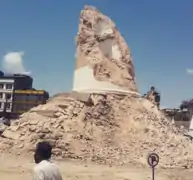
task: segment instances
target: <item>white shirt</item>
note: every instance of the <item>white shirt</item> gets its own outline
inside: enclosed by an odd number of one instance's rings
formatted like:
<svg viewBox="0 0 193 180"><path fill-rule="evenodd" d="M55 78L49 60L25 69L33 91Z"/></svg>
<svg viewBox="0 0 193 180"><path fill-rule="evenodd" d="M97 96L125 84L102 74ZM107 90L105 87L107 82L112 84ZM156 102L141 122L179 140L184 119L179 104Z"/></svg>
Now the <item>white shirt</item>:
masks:
<svg viewBox="0 0 193 180"><path fill-rule="evenodd" d="M42 161L34 167L33 174L33 180L62 180L62 178L61 174L57 165L49 161L44 160Z"/></svg>

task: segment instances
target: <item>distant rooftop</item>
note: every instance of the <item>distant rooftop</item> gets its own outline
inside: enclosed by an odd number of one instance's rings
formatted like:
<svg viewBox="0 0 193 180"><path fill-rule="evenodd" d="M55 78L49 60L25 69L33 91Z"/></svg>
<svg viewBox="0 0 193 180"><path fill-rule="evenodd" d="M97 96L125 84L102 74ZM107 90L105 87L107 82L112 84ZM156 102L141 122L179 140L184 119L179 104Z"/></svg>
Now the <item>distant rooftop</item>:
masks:
<svg viewBox="0 0 193 180"><path fill-rule="evenodd" d="M17 73L15 74L6 74L2 71L0 71L0 78L9 78L7 79L13 78L26 77L30 77L31 79L31 76L24 74Z"/></svg>

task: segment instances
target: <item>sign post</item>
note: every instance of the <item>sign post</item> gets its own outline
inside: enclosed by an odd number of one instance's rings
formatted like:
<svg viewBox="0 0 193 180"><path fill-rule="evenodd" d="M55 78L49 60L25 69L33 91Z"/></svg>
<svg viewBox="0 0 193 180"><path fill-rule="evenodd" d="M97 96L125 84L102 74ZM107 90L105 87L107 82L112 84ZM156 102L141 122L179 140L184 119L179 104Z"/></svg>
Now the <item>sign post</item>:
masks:
<svg viewBox="0 0 193 180"><path fill-rule="evenodd" d="M155 180L155 167L158 165L159 161L159 157L156 153L153 153L149 154L147 161L148 163L152 169L152 180Z"/></svg>

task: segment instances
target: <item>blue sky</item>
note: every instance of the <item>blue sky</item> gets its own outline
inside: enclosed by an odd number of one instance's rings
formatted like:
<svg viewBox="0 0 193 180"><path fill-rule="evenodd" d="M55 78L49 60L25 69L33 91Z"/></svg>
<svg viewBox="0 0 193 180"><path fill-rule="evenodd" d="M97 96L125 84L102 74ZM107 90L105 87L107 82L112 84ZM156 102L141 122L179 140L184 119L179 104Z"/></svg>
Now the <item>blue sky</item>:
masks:
<svg viewBox="0 0 193 180"><path fill-rule="evenodd" d="M28 1L24 0L15 1L7 0L1 0L0 5L0 57L3 57L7 53L13 51L21 51L25 53L23 57L24 65L27 70L31 71L34 78L34 87L49 90L52 94L58 92L71 90L74 64L75 42L75 37L78 28L79 14L84 5L87 4L95 6L105 14L112 18L127 42L131 50L133 57L136 71L138 87L141 93L145 93L151 85L156 86L160 92L162 97L162 106L171 107L178 106L181 101L188 98L193 98L193 68L193 0L178 0L174 1L164 0L160 1L150 0L147 1L141 0L72 0L68 1L60 0L53 1L39 0Z"/></svg>

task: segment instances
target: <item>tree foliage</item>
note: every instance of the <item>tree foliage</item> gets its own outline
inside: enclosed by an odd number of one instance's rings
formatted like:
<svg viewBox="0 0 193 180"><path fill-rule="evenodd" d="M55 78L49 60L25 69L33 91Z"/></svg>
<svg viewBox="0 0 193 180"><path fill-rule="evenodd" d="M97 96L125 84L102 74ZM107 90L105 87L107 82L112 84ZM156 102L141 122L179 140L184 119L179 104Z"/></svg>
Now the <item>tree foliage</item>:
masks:
<svg viewBox="0 0 193 180"><path fill-rule="evenodd" d="M180 109L184 109L187 108L185 109L192 107L193 107L193 99L189 99L191 100L186 100L182 101L181 106L180 104Z"/></svg>

